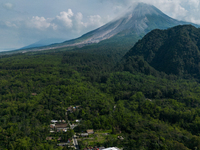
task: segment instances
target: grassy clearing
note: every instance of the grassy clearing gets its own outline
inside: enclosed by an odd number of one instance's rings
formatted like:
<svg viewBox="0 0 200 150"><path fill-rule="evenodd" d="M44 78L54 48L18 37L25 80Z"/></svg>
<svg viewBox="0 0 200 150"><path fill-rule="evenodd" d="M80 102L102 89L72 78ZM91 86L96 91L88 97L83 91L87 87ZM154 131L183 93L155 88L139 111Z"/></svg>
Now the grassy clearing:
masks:
<svg viewBox="0 0 200 150"><path fill-rule="evenodd" d="M89 146L99 146L104 144L102 143L105 143L109 137L116 138L117 138L117 135L113 135L111 134L112 130L96 130L94 134L88 135L90 136L86 138L82 138L78 139L84 144L82 145Z"/></svg>
<svg viewBox="0 0 200 150"><path fill-rule="evenodd" d="M107 133L111 134L112 130L111 129L109 130L97 130L96 129L95 134L100 134Z"/></svg>

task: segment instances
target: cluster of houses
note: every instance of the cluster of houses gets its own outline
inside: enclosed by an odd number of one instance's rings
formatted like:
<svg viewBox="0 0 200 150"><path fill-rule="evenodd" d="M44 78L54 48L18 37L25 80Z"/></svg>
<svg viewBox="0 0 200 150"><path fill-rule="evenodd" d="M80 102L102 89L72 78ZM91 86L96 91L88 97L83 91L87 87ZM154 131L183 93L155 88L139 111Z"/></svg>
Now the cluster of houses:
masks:
<svg viewBox="0 0 200 150"><path fill-rule="evenodd" d="M51 120L50 129L50 131L51 133L56 132L62 132L60 131L64 132L68 132L67 131L68 128L69 130L68 125L65 120Z"/></svg>
<svg viewBox="0 0 200 150"><path fill-rule="evenodd" d="M51 133L56 132L67 132L68 128L69 129L68 125L65 120L51 120L50 129L50 131ZM57 140L57 142L61 142L63 139L60 137L56 138L52 137L47 137L46 140L49 141L53 140ZM65 146L69 144L70 142L71 144L71 140L69 138L68 141L64 143L59 143L56 145L61 146Z"/></svg>
<svg viewBox="0 0 200 150"><path fill-rule="evenodd" d="M72 129L77 126L80 123L82 119L78 119L74 121L78 124L70 124L70 122L66 123L66 121L64 120L51 120L50 129L50 133L57 132L67 132L68 129ZM60 146L69 146L70 142L71 144L72 142L69 138L67 142L65 140L64 144L61 137L55 138L51 137L47 137L46 139L47 141L56 140L58 141L57 145ZM113 147L109 148L101 147L87 147L83 149L86 150L120 150L119 148ZM82 133L76 134L80 137L89 137L89 135L94 134L94 130L93 129L89 129L84 133ZM68 112L72 113L81 108L79 107L81 106L69 106L66 111L66 116ZM118 139L123 140L124 138L122 136L118 136ZM35 93L30 94L33 96L34 96L38 95ZM74 141L72 137L73 142L74 144ZM116 108L116 107L117 106L113 107ZM75 144L74 145L75 147Z"/></svg>
<svg viewBox="0 0 200 150"><path fill-rule="evenodd" d="M94 134L94 130L93 129L89 129L85 131L87 132L85 133L80 133L79 135L82 137L87 137L91 134Z"/></svg>

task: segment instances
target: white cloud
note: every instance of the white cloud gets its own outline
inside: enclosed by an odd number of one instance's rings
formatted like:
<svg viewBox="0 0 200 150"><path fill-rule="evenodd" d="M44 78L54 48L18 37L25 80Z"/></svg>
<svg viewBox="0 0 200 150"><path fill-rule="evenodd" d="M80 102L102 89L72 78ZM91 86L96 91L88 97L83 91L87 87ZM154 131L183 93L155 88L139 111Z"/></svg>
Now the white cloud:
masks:
<svg viewBox="0 0 200 150"><path fill-rule="evenodd" d="M82 13L78 12L75 16L75 20L78 26L82 26L86 27L86 24L81 20L83 20L83 16Z"/></svg>
<svg viewBox="0 0 200 150"><path fill-rule="evenodd" d="M103 21L108 19L101 19L103 18L99 15L93 15L86 17L84 17L82 13L78 12L79 13L74 14L71 9L67 9L69 10L67 12L63 11L58 15L53 18L49 18L34 16L26 21L26 27L29 28L33 28L41 30L52 30L50 29L56 30L61 32L65 31L67 32L80 33L82 31L88 30L88 32L90 28L96 28L104 24L105 22ZM23 24L23 23L24 22L20 23Z"/></svg>
<svg viewBox="0 0 200 150"><path fill-rule="evenodd" d="M27 20L27 21L20 23L23 24L25 23L27 28L33 28L41 30L45 30L49 28L53 29L54 30L58 29L57 28L57 25L53 24L55 23L51 23L52 21L52 19L51 18L47 18L47 19L43 17L33 16L32 18Z"/></svg>
<svg viewBox="0 0 200 150"><path fill-rule="evenodd" d="M61 11L59 16L56 16L56 20L57 19L64 23L65 26L71 28L73 26L73 22L71 18L71 16L72 18L74 14L73 13L71 9L68 9L68 12L63 11L62 13Z"/></svg>
<svg viewBox="0 0 200 150"><path fill-rule="evenodd" d="M176 19L186 21L195 23L199 23L199 16L198 14L200 13L199 4L200 4L199 0L178 0L174 1L170 0L165 0L167 1L162 0L160 1L154 0L152 4L153 4L160 9L165 13L170 16Z"/></svg>
<svg viewBox="0 0 200 150"><path fill-rule="evenodd" d="M28 26L31 28L43 29L47 28L52 24L50 23L49 23L48 19L46 19L43 17L33 16L35 17L31 17L33 18L28 22Z"/></svg>
<svg viewBox="0 0 200 150"><path fill-rule="evenodd" d="M78 12L75 16L74 21L74 28L76 29L75 32L80 33L83 29L87 27L87 23L84 23L83 21L83 17L82 13Z"/></svg>
<svg viewBox="0 0 200 150"><path fill-rule="evenodd" d="M8 10L10 10L14 8L14 5L11 3L4 3L3 6L5 8Z"/></svg>
<svg viewBox="0 0 200 150"><path fill-rule="evenodd" d="M178 0L174 2L175 1L161 1L157 2L154 0L154 3L153 4L160 9L165 13L172 17L173 18L177 18L175 19L181 20L186 15L188 11L180 5L180 2Z"/></svg>
<svg viewBox="0 0 200 150"><path fill-rule="evenodd" d="M17 28L17 25L8 21L6 21L5 24L7 27L13 27Z"/></svg>
<svg viewBox="0 0 200 150"><path fill-rule="evenodd" d="M193 17L190 17L188 18L185 19L192 21L191 22L197 23L195 24L200 24L200 19L197 20L197 19Z"/></svg>
<svg viewBox="0 0 200 150"><path fill-rule="evenodd" d="M89 20L88 24L91 25L102 25L101 19L102 21L102 19L100 15L92 15L94 16L89 16Z"/></svg>
<svg viewBox="0 0 200 150"><path fill-rule="evenodd" d="M192 9L195 8L199 8L200 1L198 0L192 0L188 1L189 4Z"/></svg>

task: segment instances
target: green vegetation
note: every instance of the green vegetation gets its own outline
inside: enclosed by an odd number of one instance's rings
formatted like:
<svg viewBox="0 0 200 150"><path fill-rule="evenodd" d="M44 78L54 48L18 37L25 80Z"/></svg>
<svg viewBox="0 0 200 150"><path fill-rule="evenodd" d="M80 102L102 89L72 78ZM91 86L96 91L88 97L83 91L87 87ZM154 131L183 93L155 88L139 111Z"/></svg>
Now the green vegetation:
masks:
<svg viewBox="0 0 200 150"><path fill-rule="evenodd" d="M39 150L48 149L68 149L66 148L58 147L56 140L61 136L65 143L75 132L80 133L84 132L88 129L94 129L95 133L86 139L82 138L78 141L81 149L90 146L119 147L127 150L131 149L160 150L170 149L185 150L189 149L196 150L200 149L200 89L199 80L192 77L185 79L178 75L168 75L150 66L144 58L139 56L135 56L121 62L117 63L120 55L117 52L110 56L106 51L108 49L102 49L102 55L97 54L93 51L88 50L88 46L81 49L68 52L66 51L52 52L39 52L2 56L0 62L0 149L31 150L35 149ZM49 124L52 119L60 120L64 119L72 122L77 119L82 119L80 125L75 128L65 133L50 133L50 129ZM66 111L69 106L81 106L73 112L66 115ZM54 137L55 139L47 141L46 137Z"/></svg>
<svg viewBox="0 0 200 150"><path fill-rule="evenodd" d="M128 57L142 56L147 63L154 68L159 71L164 72L168 74L173 74L184 77L193 76L191 77L199 78L200 72L200 68L199 64L200 58L200 44L199 40L200 34L200 29L196 28L190 24L185 26L177 26L173 28L165 30L160 30L158 29L153 31L148 34L141 40L125 55L124 59L128 59Z"/></svg>

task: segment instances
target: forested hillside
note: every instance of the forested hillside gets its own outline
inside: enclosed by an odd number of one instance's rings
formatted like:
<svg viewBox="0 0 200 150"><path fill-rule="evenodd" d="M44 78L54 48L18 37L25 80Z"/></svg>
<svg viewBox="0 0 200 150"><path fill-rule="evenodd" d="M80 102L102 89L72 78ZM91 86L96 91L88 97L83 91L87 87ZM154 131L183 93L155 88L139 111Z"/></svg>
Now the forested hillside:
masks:
<svg viewBox="0 0 200 150"><path fill-rule="evenodd" d="M186 25L182 26L178 26L165 30L154 30L148 34L141 40L139 40L135 46L124 56L124 61L128 61L125 59L132 59L128 57L140 56L151 66L157 70L164 72L168 74L173 74L184 77L189 76L196 77L194 78L199 78L200 72L200 68L199 64L200 60L200 29L195 27L191 25Z"/></svg>
<svg viewBox="0 0 200 150"><path fill-rule="evenodd" d="M42 52L2 56L0 60L0 73L1 77L0 84L0 149L26 150L41 149L70 149L70 147L58 147L56 140L47 141L46 137L51 136L49 125L52 119L73 121L78 118L82 120L81 124L74 129L75 132L81 132L87 129L102 130L111 130L110 135L107 136L105 140L86 143L79 141L80 149L90 146L118 147L126 150L133 149L137 150L142 149L154 150L175 149L179 150L188 149L200 149L200 139L199 135L200 131L200 111L199 107L200 103L200 85L198 80L192 78L187 80L175 75L167 75L156 70L143 61L143 58L136 57L128 61L135 64L131 72L127 70L123 71L117 70L115 56L120 56L113 53L113 57L107 54L103 54L88 53L82 47L82 51L61 52L52 52L44 53ZM73 130L65 133L56 133L52 136L59 137L68 138L73 134ZM69 106L80 106L80 109L72 113L66 115L66 111ZM122 136L123 140L118 139L117 136Z"/></svg>

